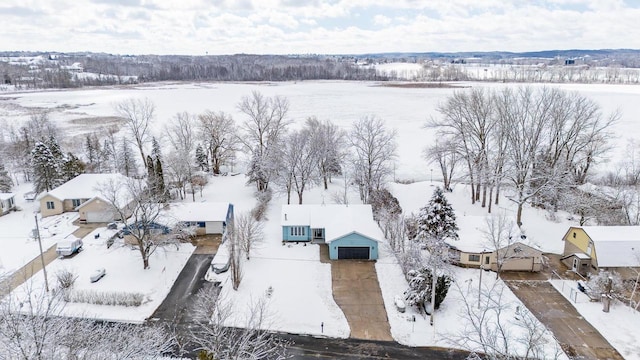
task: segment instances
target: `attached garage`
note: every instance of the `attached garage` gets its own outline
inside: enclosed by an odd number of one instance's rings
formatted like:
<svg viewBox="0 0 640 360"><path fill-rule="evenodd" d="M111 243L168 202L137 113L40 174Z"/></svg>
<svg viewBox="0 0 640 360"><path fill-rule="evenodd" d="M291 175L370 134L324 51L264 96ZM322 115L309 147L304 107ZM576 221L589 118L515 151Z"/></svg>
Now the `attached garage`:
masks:
<svg viewBox="0 0 640 360"><path fill-rule="evenodd" d="M370 247L337 247L338 255L338 259L359 259L370 260Z"/></svg>
<svg viewBox="0 0 640 360"><path fill-rule="evenodd" d="M91 211L85 213L86 221L88 223L92 223L111 222L115 220L112 212L106 211Z"/></svg>
<svg viewBox="0 0 640 360"><path fill-rule="evenodd" d="M378 242L373 239L356 232L351 233L337 238L329 243L329 255L331 260L342 259L373 260L378 259Z"/></svg>

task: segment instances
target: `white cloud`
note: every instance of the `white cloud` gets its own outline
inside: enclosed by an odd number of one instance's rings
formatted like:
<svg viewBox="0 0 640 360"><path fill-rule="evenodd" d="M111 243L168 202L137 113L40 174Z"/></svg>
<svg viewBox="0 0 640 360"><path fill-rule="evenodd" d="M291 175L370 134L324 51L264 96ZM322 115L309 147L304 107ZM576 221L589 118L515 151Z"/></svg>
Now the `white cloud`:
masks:
<svg viewBox="0 0 640 360"><path fill-rule="evenodd" d="M391 23L392 20L388 17L383 15L377 14L379 15L375 15L373 19L373 23L376 25L387 26Z"/></svg>
<svg viewBox="0 0 640 360"><path fill-rule="evenodd" d="M511 2L500 0L440 0L426 1L404 0L380 0L373 3L369 0L258 0L232 1L186 0L178 2L159 0L3 0L0 6L2 50L102 51L116 53L202 54L205 48L210 54L247 53L351 53L405 51L486 51L499 50L518 51L577 48L640 48L640 29L637 25L640 9L626 5L623 0L541 0L534 2Z"/></svg>

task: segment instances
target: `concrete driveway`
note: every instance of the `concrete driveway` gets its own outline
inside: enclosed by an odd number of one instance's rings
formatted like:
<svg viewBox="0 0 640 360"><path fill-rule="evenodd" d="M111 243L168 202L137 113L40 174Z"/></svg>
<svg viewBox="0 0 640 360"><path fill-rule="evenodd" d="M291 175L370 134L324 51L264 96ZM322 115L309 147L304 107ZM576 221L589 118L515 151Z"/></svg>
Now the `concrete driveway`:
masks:
<svg viewBox="0 0 640 360"><path fill-rule="evenodd" d="M564 350L570 358L579 359L624 359L600 334L590 323L583 319L570 302L549 283L545 280L504 280L514 293L537 318L550 329Z"/></svg>
<svg viewBox="0 0 640 360"><path fill-rule="evenodd" d="M333 296L337 304L341 308L347 319L351 330L350 338L385 341L393 341L390 332L390 328L375 268L375 261L344 260L331 261Z"/></svg>

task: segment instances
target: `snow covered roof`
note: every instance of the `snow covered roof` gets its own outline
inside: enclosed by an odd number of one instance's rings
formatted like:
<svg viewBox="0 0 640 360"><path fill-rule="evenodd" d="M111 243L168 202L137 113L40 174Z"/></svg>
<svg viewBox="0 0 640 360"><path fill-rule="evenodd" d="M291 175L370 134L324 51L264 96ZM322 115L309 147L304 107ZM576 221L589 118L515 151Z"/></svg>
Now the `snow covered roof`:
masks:
<svg viewBox="0 0 640 360"><path fill-rule="evenodd" d="M325 241L330 242L345 235L356 232L362 235L378 241L384 238L377 224L373 219L372 209L370 205L341 205L332 204L328 205L282 205L281 222L282 226L301 226L308 225L312 228L325 228Z"/></svg>
<svg viewBox="0 0 640 360"><path fill-rule="evenodd" d="M229 207L229 203L223 202L200 202L198 203L180 203L171 205L170 213L179 221L187 222L188 221L225 221Z"/></svg>
<svg viewBox="0 0 640 360"><path fill-rule="evenodd" d="M8 200L13 197L16 195L13 193L8 193L0 192L0 201Z"/></svg>
<svg viewBox="0 0 640 360"><path fill-rule="evenodd" d="M81 174L47 193L48 194L60 200L71 199L89 199L100 195L100 185L110 181L126 181L127 177L120 174Z"/></svg>
<svg viewBox="0 0 640 360"><path fill-rule="evenodd" d="M585 226L581 227L593 242L595 247L597 262L599 267L640 267L640 226Z"/></svg>

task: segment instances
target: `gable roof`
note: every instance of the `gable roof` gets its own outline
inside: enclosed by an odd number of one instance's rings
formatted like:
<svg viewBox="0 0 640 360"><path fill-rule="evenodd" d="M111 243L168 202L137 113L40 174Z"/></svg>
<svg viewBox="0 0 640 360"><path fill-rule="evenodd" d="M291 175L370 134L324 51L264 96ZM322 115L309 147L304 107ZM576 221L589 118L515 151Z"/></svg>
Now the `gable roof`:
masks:
<svg viewBox="0 0 640 360"><path fill-rule="evenodd" d="M575 228L582 228L592 241L593 241L596 253L597 262L599 267L640 267L640 226L585 226Z"/></svg>
<svg viewBox="0 0 640 360"><path fill-rule="evenodd" d="M199 203L183 203L171 204L171 207L169 211L176 220L184 222L205 221L226 221L228 209L229 209L229 203L223 202L201 202Z"/></svg>
<svg viewBox="0 0 640 360"><path fill-rule="evenodd" d="M100 195L100 185L109 181L126 181L127 177L120 174L81 174L45 194L52 196L62 201L69 199L90 199Z"/></svg>
<svg viewBox="0 0 640 360"><path fill-rule="evenodd" d="M281 222L282 226L304 226L308 225L312 228L325 228L325 241L330 242L344 236L354 232L377 241L383 239L382 233L376 222L373 219L372 209L370 205L343 205L332 204L328 205L282 205Z"/></svg>
<svg viewBox="0 0 640 360"><path fill-rule="evenodd" d="M535 248L518 241L503 247L498 250L501 256L503 254L507 257L515 257L522 258L537 257L541 256L542 252L541 250Z"/></svg>

